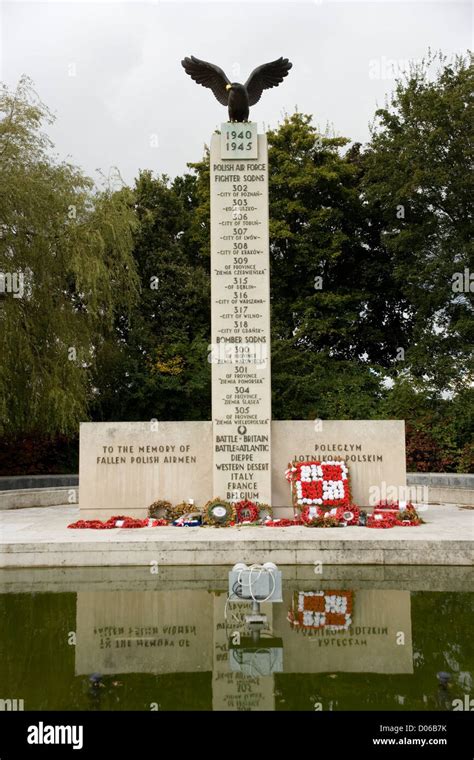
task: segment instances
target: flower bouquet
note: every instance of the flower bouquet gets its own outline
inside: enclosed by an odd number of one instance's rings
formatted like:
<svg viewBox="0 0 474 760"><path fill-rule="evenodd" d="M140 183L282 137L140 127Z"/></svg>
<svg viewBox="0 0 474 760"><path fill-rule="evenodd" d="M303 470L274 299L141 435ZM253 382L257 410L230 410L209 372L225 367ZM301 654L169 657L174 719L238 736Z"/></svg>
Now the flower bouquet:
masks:
<svg viewBox="0 0 474 760"><path fill-rule="evenodd" d="M285 475L291 486L293 506L300 509L306 506L314 506L328 509L340 507L349 508L351 501L348 469L345 462L333 460L322 462L314 459L314 461L294 462L289 465Z"/></svg>

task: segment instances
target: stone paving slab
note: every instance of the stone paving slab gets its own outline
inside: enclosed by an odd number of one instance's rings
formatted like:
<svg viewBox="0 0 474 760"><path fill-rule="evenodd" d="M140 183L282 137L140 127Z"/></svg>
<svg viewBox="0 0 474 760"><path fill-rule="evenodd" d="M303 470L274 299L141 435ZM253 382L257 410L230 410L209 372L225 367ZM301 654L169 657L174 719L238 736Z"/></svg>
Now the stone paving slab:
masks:
<svg viewBox="0 0 474 760"><path fill-rule="evenodd" d="M331 565L473 565L474 512L451 505L431 506L422 514L427 524L414 528L373 529L358 527L337 529L307 528L299 525L286 528L246 527L220 528L181 528L169 527L134 529L117 529L104 531L67 529L67 525L78 518L78 506L65 505L57 507L24 509L0 513L0 567L76 567L148 565L154 561L162 565L228 565L241 560L248 563L270 561L285 565L310 565L318 561Z"/></svg>

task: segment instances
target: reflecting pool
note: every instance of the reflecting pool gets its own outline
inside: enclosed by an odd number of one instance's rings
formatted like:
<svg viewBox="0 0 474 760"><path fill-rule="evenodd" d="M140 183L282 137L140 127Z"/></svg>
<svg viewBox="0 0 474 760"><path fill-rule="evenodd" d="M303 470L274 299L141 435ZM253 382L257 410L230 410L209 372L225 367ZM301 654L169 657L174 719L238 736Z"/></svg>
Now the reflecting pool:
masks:
<svg viewBox="0 0 474 760"><path fill-rule="evenodd" d="M3 709L46 710L334 710L453 710L471 694L474 668L472 571L468 568L436 567L283 567L283 602L260 606L268 621L260 635L251 637L244 622L252 603L228 601L228 567L148 567L94 568L2 570L0 574L0 704ZM318 611L325 607L333 612L324 617Z"/></svg>

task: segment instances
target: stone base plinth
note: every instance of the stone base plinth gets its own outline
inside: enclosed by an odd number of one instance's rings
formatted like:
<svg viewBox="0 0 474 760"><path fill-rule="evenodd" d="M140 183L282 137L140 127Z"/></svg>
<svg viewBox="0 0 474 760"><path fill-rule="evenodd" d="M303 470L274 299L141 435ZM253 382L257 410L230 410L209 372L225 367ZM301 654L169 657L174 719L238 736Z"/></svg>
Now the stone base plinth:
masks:
<svg viewBox="0 0 474 760"><path fill-rule="evenodd" d="M191 498L198 509L210 499L224 495L213 492L213 442L211 422L151 422L85 423L80 426L80 509L82 519L104 519L119 514L141 517L146 516L148 506L157 499L169 500L173 505ZM380 498L404 498L398 492L406 486L404 422L399 420L377 421L358 420L350 421L325 420L321 421L274 421L271 426L272 444L272 505L279 517L291 515L291 495L284 473L288 463L296 458L329 459L344 458L349 468L353 501L360 506L372 505Z"/></svg>

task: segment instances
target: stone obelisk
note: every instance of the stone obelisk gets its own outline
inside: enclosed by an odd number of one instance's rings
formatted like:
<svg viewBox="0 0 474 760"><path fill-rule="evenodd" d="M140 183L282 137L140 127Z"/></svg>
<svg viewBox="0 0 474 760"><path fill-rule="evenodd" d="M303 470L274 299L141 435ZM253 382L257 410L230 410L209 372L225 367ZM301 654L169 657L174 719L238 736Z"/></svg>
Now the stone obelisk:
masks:
<svg viewBox="0 0 474 760"><path fill-rule="evenodd" d="M235 502L244 499L271 503L271 408L269 254L268 153L266 135L257 135L256 123L228 123L222 125L221 133L212 136L210 157L211 193L211 333L213 452L213 495Z"/></svg>

